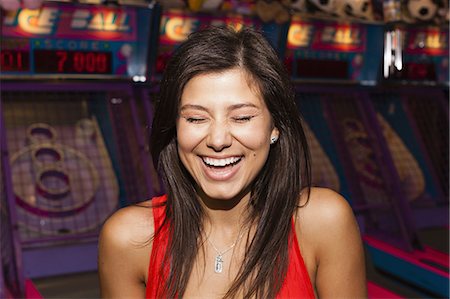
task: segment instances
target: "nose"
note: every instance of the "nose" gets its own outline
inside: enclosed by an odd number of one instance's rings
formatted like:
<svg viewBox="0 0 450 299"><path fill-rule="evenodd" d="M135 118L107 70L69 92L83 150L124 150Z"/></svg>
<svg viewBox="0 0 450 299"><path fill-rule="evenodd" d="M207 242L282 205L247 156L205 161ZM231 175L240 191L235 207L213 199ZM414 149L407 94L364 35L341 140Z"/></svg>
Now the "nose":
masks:
<svg viewBox="0 0 450 299"><path fill-rule="evenodd" d="M210 148L212 148L214 151L219 152L226 148L230 147L232 143L232 137L231 133L227 124L219 123L213 123L210 127L206 141L206 145Z"/></svg>

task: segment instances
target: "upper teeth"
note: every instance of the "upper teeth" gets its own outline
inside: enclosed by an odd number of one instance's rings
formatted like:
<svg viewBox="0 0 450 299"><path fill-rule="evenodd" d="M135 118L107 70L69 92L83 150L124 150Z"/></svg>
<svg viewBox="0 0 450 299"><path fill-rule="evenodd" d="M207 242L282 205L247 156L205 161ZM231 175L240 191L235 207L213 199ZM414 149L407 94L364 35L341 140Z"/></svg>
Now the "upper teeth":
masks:
<svg viewBox="0 0 450 299"><path fill-rule="evenodd" d="M203 157L203 161L208 165L213 166L225 166L236 162L242 158L239 157L233 157L222 159L218 159L206 157Z"/></svg>

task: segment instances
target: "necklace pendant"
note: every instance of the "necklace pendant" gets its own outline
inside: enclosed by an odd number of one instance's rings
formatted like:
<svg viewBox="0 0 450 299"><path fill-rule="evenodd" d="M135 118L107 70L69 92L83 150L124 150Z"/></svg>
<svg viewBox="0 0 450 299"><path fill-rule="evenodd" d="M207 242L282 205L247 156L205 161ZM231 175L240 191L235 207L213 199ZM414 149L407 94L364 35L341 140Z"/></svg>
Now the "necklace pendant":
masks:
<svg viewBox="0 0 450 299"><path fill-rule="evenodd" d="M215 270L214 268L215 273L222 273L223 269L223 263L222 254L221 256L220 254L216 256L215 261Z"/></svg>

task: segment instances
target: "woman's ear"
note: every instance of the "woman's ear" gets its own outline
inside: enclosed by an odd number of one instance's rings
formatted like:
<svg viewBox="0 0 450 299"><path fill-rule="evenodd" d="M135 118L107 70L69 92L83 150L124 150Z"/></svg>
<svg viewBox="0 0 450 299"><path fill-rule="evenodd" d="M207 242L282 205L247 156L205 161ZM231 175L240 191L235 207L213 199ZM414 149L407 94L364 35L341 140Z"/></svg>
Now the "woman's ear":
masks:
<svg viewBox="0 0 450 299"><path fill-rule="evenodd" d="M273 144L278 140L279 136L279 131L275 126L272 130L270 140L270 144Z"/></svg>

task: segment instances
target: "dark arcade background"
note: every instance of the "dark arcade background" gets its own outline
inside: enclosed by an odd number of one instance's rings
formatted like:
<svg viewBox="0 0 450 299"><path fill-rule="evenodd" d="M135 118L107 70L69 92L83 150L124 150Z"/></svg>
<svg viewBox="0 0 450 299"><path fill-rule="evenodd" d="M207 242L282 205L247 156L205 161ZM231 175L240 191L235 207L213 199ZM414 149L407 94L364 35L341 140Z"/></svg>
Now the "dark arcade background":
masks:
<svg viewBox="0 0 450 299"><path fill-rule="evenodd" d="M1 64L0 133L1 156L0 231L0 298L99 298L97 267L97 237L102 224L116 209L151 198L164 192L148 150L148 141L153 115L153 106L162 72L171 53L190 33L208 25L251 26L261 30L276 50L291 75L299 111L303 116L312 157L314 185L332 188L347 197L358 220L366 251L369 298L449 298L449 9L447 0L319 0L287 1L282 0L212 1L79 0L75 1L45 1L38 10L2 11L0 51Z"/></svg>

